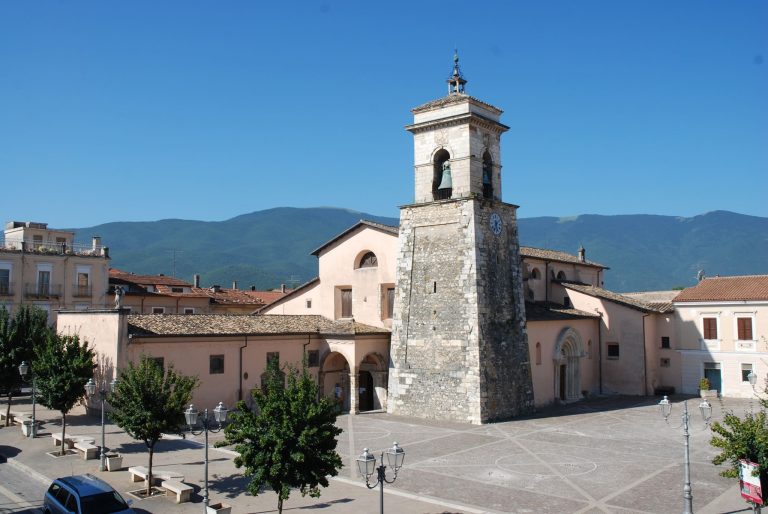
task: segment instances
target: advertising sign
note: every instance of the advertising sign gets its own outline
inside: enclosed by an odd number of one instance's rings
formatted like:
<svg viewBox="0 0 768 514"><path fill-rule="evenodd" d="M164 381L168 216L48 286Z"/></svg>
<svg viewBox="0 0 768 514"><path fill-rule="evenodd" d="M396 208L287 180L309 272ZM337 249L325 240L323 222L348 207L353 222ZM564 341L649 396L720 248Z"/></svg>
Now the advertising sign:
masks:
<svg viewBox="0 0 768 514"><path fill-rule="evenodd" d="M760 476L754 476L752 472L756 472L759 464L742 459L740 462L740 484L741 494L744 499L757 505L763 505L762 490L762 486Z"/></svg>

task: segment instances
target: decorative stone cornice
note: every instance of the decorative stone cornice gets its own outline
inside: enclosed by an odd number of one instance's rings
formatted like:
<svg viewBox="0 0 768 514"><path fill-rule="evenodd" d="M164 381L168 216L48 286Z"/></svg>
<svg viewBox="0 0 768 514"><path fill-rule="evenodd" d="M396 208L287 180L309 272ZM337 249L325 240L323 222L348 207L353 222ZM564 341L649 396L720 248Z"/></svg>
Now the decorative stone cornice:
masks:
<svg viewBox="0 0 768 514"><path fill-rule="evenodd" d="M467 124L481 128L500 134L510 129L509 127L498 122L474 113L465 113L448 117L404 126L405 129L414 134L420 133L433 130Z"/></svg>

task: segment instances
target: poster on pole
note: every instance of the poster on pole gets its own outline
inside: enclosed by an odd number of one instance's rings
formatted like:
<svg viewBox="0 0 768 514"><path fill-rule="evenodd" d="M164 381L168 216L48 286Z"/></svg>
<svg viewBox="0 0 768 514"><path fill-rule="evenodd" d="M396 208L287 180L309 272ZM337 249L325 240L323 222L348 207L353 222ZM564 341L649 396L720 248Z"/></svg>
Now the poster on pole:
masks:
<svg viewBox="0 0 768 514"><path fill-rule="evenodd" d="M758 471L759 464L742 459L740 461L740 484L741 494L744 499L757 505L763 505L761 477L753 474Z"/></svg>

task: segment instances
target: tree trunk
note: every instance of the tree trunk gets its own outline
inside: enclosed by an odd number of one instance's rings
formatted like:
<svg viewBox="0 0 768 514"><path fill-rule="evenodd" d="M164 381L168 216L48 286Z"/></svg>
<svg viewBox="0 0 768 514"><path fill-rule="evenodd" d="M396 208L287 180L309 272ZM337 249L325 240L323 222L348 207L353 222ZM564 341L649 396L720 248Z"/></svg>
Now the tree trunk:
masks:
<svg viewBox="0 0 768 514"><path fill-rule="evenodd" d="M278 497L278 513L281 514L282 514L283 504L283 499L279 494Z"/></svg>
<svg viewBox="0 0 768 514"><path fill-rule="evenodd" d="M12 391L8 391L8 400L6 410L6 418L5 425L7 428L10 424L10 411L13 395Z"/></svg>
<svg viewBox="0 0 768 514"><path fill-rule="evenodd" d="M152 478L152 472L153 454L154 450L153 446L149 446L149 457L148 470L147 483L146 496L149 497L151 496Z"/></svg>
<svg viewBox="0 0 768 514"><path fill-rule="evenodd" d="M66 439L65 435L66 419L66 414L62 412L62 433L61 446L60 455L63 456L66 454Z"/></svg>

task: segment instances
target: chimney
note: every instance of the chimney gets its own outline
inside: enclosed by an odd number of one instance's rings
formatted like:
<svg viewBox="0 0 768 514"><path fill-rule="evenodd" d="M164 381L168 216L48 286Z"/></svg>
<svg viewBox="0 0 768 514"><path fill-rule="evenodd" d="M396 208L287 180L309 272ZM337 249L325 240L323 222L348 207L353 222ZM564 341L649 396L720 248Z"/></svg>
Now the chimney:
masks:
<svg viewBox="0 0 768 514"><path fill-rule="evenodd" d="M200 275L198 274L194 274L193 277L193 284L195 288L199 288L200 286Z"/></svg>
<svg viewBox="0 0 768 514"><path fill-rule="evenodd" d="M256 291L256 287L255 285L251 285L250 288L251 291Z"/></svg>
<svg viewBox="0 0 768 514"><path fill-rule="evenodd" d="M233 281L232 284L232 288L233 290L237 290L237 281Z"/></svg>
<svg viewBox="0 0 768 514"><path fill-rule="evenodd" d="M578 257L580 262L586 262L585 257L585 248L582 246L580 246L578 252Z"/></svg>
<svg viewBox="0 0 768 514"><path fill-rule="evenodd" d="M281 293L285 293L286 292L286 288L285 284L281 284L280 291L281 289Z"/></svg>
<svg viewBox="0 0 768 514"><path fill-rule="evenodd" d="M92 250L94 254L99 252L101 249L101 237L99 236L93 236L92 239Z"/></svg>

